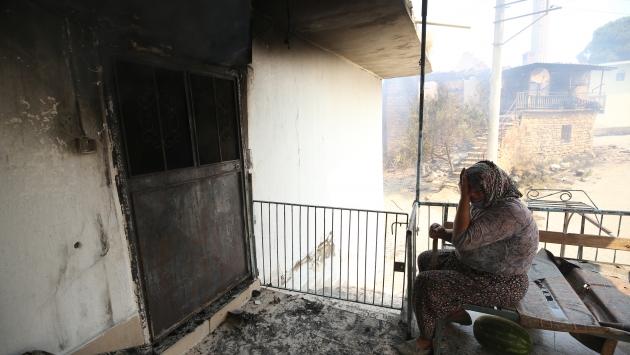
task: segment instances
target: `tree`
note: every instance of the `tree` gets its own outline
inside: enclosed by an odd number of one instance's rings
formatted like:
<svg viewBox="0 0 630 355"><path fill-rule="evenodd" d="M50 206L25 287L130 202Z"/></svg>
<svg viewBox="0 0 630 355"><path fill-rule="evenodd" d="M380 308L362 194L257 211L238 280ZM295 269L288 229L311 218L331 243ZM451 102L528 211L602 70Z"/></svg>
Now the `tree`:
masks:
<svg viewBox="0 0 630 355"><path fill-rule="evenodd" d="M423 157L432 161L439 159L446 161L449 165L450 171L454 173L454 158L453 153L466 144L472 141L476 134L483 132L487 126L487 115L489 104L487 85L480 85L474 98L466 104L462 103L458 95L450 91L445 83L438 83L436 94L425 101L425 109L423 133ZM410 118L408 127L403 134L400 145L389 160L388 165L398 168L407 168L415 166L417 158L418 122L418 107L417 102L410 102Z"/></svg>
<svg viewBox="0 0 630 355"><path fill-rule="evenodd" d="M450 91L444 83L439 83L437 87L437 92L434 99L427 101L426 110L426 128L425 132L427 145L426 150L429 157L434 158L445 160L449 165L452 174L454 170L453 153L465 143L471 141L474 136L469 119L468 115L466 115L465 108L458 96Z"/></svg>
<svg viewBox="0 0 630 355"><path fill-rule="evenodd" d="M479 83L473 96L464 105L464 119L467 120L469 126L475 136L480 136L487 132L488 126L489 111L490 91L490 84L487 80Z"/></svg>
<svg viewBox="0 0 630 355"><path fill-rule="evenodd" d="M594 31L592 41L577 56L578 61L595 64L628 60L630 60L630 15L608 23L600 27Z"/></svg>

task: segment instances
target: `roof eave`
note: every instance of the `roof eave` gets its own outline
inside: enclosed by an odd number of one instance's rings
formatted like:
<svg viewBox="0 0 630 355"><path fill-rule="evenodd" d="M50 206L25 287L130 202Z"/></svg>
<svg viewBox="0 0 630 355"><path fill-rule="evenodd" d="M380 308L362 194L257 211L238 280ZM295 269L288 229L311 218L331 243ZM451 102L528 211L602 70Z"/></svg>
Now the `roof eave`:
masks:
<svg viewBox="0 0 630 355"><path fill-rule="evenodd" d="M409 8L405 0L325 0L318 1L294 0L289 3L290 30L320 47L342 58L351 62L381 78L391 78L418 75L420 71L420 60L421 44L417 30L412 20ZM287 2L283 0L253 1L254 10L272 18L275 26L288 28ZM430 63L427 59L425 73L431 72Z"/></svg>

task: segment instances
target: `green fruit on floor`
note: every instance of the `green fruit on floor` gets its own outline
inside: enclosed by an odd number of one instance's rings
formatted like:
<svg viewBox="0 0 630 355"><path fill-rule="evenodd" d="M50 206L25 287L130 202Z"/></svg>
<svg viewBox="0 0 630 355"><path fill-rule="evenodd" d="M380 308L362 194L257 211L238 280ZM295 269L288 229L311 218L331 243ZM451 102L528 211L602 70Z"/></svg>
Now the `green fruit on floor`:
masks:
<svg viewBox="0 0 630 355"><path fill-rule="evenodd" d="M476 340L484 347L494 350L498 353L504 354L525 355L530 354L533 350L533 344L530 336L523 327L511 321L500 317L489 315L484 315L477 318L473 327L473 333Z"/></svg>

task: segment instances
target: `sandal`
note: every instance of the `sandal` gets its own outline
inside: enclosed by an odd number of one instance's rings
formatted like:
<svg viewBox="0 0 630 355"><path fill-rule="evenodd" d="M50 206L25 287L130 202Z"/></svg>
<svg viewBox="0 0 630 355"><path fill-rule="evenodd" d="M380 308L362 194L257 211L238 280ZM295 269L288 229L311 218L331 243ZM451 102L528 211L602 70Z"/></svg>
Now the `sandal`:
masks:
<svg viewBox="0 0 630 355"><path fill-rule="evenodd" d="M399 354L404 355L430 355L432 352L432 347L430 346L426 349L419 349L417 343L415 339L412 339L399 345L396 348Z"/></svg>

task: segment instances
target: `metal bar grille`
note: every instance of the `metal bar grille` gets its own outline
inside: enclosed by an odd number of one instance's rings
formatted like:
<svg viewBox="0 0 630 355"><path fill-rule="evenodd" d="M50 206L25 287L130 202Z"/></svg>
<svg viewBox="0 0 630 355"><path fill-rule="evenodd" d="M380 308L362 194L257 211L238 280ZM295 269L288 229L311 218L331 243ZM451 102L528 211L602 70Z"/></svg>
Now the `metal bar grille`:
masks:
<svg viewBox="0 0 630 355"><path fill-rule="evenodd" d="M265 201L254 201L254 232L256 241L259 276L263 285L299 292L389 308L402 309L406 272L404 267L405 259L405 234L409 216L405 213L340 208Z"/></svg>
<svg viewBox="0 0 630 355"><path fill-rule="evenodd" d="M623 219L624 216L630 216L630 211L604 210L596 210L591 207L581 208L569 208L565 206L548 208L529 206L537 223L539 230L586 234L599 234L604 238L617 237L623 237L628 238L630 227L630 218ZM412 215L407 233L408 245L411 245L412 251L417 246L426 246L426 250L430 250L428 231L431 224L436 223L444 224L450 216L454 216L458 204L454 203L434 202L415 202L413 208ZM565 257L604 262L615 262L630 265L630 252L594 248L570 246L565 247ZM410 304L407 313L407 338L418 331L416 322L412 320L412 311ZM556 255L560 255L561 245L549 243L540 243L540 247L544 247ZM409 260L425 250L415 250L407 256L408 268L413 269L413 273L418 272ZM412 287L415 277L408 277L406 281L408 290ZM569 211L571 215L576 214L582 218L575 218L571 224L571 218L567 216ZM616 225L617 235L606 231L612 229ZM454 248L448 242L443 248ZM601 235L602 230L610 236ZM465 308L473 310L470 305ZM596 218L588 218L589 214ZM437 329L442 329L439 324Z"/></svg>
<svg viewBox="0 0 630 355"><path fill-rule="evenodd" d="M585 205L575 205L568 208L566 204L562 206L551 205L546 207L536 206L528 206L534 217L540 231L550 231L581 234L601 235L603 237L621 237L626 238L630 237L630 218L622 218L630 215L630 211L612 210L601 210ZM564 248L564 257L595 261L610 262L616 262L630 265L630 252L587 247L572 246L568 245L564 247L558 244L546 243L541 243L539 247L544 247L559 257ZM425 202L420 202L418 210L418 229L416 235L416 245L426 246L427 251L429 247L428 228L432 223L444 223L442 216L450 211L454 213L457 207L457 203ZM575 214L576 218L570 218ZM424 251L419 249L418 253Z"/></svg>

